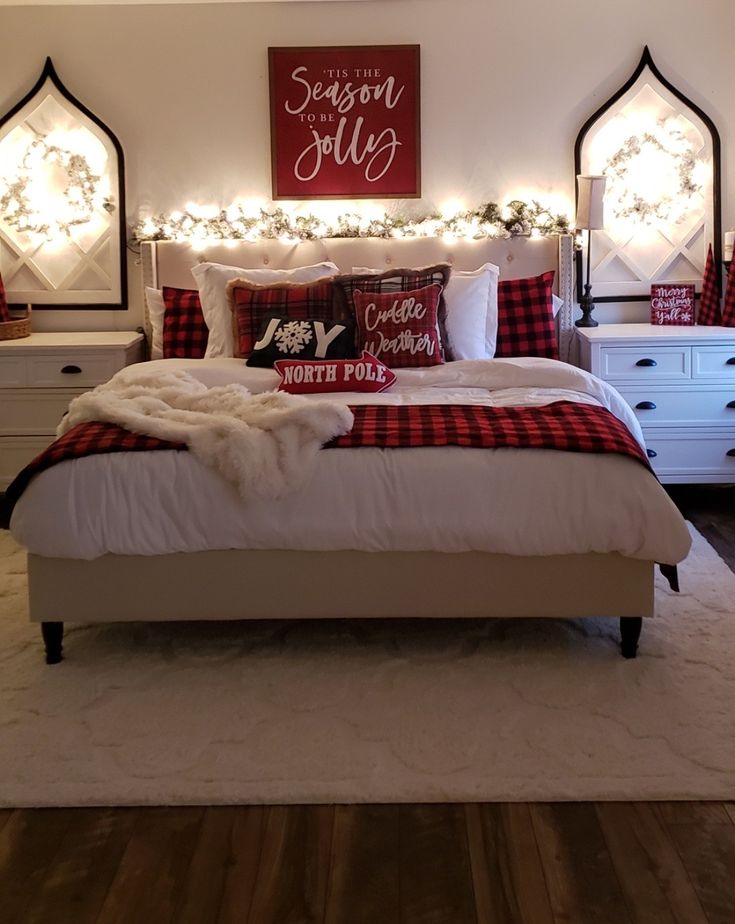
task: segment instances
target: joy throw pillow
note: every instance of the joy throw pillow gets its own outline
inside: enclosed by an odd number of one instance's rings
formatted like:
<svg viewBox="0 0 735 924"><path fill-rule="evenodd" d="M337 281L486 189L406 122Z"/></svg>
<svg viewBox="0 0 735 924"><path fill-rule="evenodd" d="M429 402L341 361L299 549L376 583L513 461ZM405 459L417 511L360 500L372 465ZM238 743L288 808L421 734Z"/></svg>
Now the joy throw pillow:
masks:
<svg viewBox="0 0 735 924"><path fill-rule="evenodd" d="M358 289L353 292L356 319L358 327L358 346L395 368L434 366L443 362L438 323L438 308L443 286L433 284L419 289L403 292L364 292Z"/></svg>
<svg viewBox="0 0 735 924"><path fill-rule="evenodd" d="M343 359L354 355L354 326L352 322L342 321L300 320L275 316L263 320L251 353L247 360L247 366L272 368L276 360L288 358L309 359Z"/></svg>

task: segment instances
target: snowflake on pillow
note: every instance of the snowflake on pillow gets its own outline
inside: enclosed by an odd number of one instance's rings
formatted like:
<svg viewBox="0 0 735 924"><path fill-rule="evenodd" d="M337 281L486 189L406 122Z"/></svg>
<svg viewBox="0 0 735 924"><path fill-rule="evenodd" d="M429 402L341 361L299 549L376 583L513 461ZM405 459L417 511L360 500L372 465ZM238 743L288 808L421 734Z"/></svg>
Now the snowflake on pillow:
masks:
<svg viewBox="0 0 735 924"><path fill-rule="evenodd" d="M283 353L290 353L294 354L302 351L306 345L312 340L313 334L311 323L307 321L292 321L282 324L276 332L274 338L276 340L278 350Z"/></svg>

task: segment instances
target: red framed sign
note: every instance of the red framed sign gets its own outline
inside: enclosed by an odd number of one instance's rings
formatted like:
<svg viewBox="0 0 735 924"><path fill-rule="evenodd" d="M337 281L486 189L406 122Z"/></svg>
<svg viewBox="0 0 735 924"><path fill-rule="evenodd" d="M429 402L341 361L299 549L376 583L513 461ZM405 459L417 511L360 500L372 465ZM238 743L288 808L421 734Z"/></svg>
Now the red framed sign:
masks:
<svg viewBox="0 0 735 924"><path fill-rule="evenodd" d="M695 288L694 284L653 284L651 288L651 323L657 325L688 326L694 324Z"/></svg>
<svg viewBox="0 0 735 924"><path fill-rule="evenodd" d="M420 106L419 85L420 45L391 45L385 46L269 47L272 182L274 199L349 198L420 198Z"/></svg>

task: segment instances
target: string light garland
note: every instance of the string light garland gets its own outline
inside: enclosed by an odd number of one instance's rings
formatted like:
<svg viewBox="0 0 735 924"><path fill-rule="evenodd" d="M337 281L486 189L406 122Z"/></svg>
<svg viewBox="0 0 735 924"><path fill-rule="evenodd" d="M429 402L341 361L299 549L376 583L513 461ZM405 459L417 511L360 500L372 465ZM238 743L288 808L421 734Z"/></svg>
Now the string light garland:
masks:
<svg viewBox="0 0 735 924"><path fill-rule="evenodd" d="M166 240L188 241L203 246L212 241L278 239L289 242L305 241L331 237L346 238L383 238L450 237L476 239L547 235L569 233L571 223L566 215L554 213L534 200L529 204L520 200L512 200L503 208L493 202L446 217L436 214L414 219L386 213L378 218L371 218L350 212L339 215L335 221L327 221L313 214L301 215L290 214L281 208L261 209L259 215L246 214L242 207L236 204L212 214L193 209L141 219L132 230L135 241Z"/></svg>
<svg viewBox="0 0 735 924"><path fill-rule="evenodd" d="M646 224L661 222L678 223L688 217L696 204L693 200L702 193L704 183L697 174L706 170L704 158L696 152L684 133L672 120L659 119L650 131L627 137L620 148L609 157L602 171L608 178L605 200L616 218Z"/></svg>
<svg viewBox="0 0 735 924"><path fill-rule="evenodd" d="M4 223L20 232L42 237L50 241L62 235L70 236L72 228L86 224L93 218L98 207L112 213L115 207L110 197L102 196L99 189L101 177L95 173L84 155L47 142L45 138L39 137L30 141L13 176L4 180L5 189L0 197L0 215ZM39 188L41 172L44 166L58 165L63 172L64 188L60 199Z"/></svg>

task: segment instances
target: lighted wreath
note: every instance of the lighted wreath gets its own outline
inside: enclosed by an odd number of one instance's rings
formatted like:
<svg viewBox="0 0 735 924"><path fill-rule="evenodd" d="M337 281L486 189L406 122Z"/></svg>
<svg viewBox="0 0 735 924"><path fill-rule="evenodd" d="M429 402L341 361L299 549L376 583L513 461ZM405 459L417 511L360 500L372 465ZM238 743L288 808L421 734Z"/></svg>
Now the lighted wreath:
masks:
<svg viewBox="0 0 735 924"><path fill-rule="evenodd" d="M705 167L704 161L681 130L662 119L657 122L654 130L628 137L623 144L607 161L602 171L608 178L605 201L618 219L633 219L646 224L662 221L675 223L683 220L692 210L694 197L701 194L704 184L698 180L698 172Z"/></svg>
<svg viewBox="0 0 735 924"><path fill-rule="evenodd" d="M90 221L99 207L111 213L115 207L110 197L100 198L99 185L102 177L94 173L88 161L84 155L47 142L45 138L36 138L30 142L20 161L16 174L5 181L5 190L0 198L0 213L5 224L15 228L18 232L39 235L51 240L61 234L69 235L73 227L83 225ZM55 215L48 215L48 206L44 207L43 215L34 205L33 186L37 179L41 166L56 164L63 170L65 185L62 194L64 201L63 211L57 207Z"/></svg>
<svg viewBox="0 0 735 924"><path fill-rule="evenodd" d="M530 204L513 199L503 208L492 202L448 217L435 214L415 219L386 213L374 219L352 213L341 214L334 222L327 222L315 215L291 215L280 208L262 209L257 216L247 215L238 204L210 213L194 209L141 219L132 231L135 240L187 240L204 244L211 241L229 239L249 240L276 239L292 242L331 237L352 238L376 237L380 238L445 237L480 239L569 233L569 218L562 214L555 214L535 200Z"/></svg>

